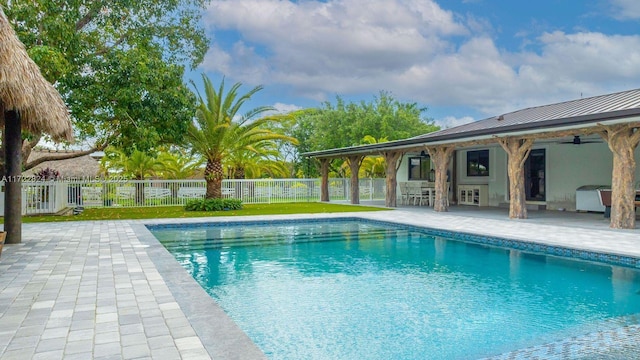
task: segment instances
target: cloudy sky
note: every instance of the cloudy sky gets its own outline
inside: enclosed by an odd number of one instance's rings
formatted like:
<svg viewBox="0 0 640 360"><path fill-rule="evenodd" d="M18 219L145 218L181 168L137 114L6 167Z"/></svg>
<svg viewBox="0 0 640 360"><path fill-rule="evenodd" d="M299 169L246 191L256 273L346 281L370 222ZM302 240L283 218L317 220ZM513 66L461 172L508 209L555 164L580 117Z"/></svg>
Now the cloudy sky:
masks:
<svg viewBox="0 0 640 360"><path fill-rule="evenodd" d="M224 75L228 83L242 82L245 91L256 85L263 85L264 89L249 106L272 105L284 110L318 106L323 101L334 101L337 94L350 101L370 100L382 90L389 91L398 99L428 107L427 115L443 126L452 126L527 107L597 95L640 87L640 0L591 0L587 1L547 0L525 1L497 0L212 0L204 17L211 44L203 64L188 76L200 83L199 74L205 73L217 82Z"/></svg>

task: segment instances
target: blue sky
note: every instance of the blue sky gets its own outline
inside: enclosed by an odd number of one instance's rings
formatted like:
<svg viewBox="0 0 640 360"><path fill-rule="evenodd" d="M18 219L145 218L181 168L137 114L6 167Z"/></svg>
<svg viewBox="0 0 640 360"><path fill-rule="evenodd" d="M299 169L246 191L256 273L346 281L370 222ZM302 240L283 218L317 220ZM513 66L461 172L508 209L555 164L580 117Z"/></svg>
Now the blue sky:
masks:
<svg viewBox="0 0 640 360"><path fill-rule="evenodd" d="M228 84L242 81L245 92L257 84L265 87L248 106L271 105L284 111L317 106L324 101L334 101L337 94L350 101L370 100L382 90L391 92L398 100L417 103L430 109L425 113L443 127L453 126L526 107L574 99L640 87L640 0L546 0L526 1L504 0L252 0L212 0L203 18L211 43L203 64L187 76L201 85L200 74L205 72L216 84L224 75Z"/></svg>

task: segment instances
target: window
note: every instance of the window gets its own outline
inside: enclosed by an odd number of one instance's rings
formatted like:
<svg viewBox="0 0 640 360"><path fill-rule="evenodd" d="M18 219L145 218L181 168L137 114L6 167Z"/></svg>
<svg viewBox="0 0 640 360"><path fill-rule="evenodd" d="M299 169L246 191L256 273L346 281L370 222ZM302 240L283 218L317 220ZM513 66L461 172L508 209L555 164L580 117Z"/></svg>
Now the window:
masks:
<svg viewBox="0 0 640 360"><path fill-rule="evenodd" d="M431 166L430 157L426 156L427 157L417 157L409 158L409 173L408 180L420 180L429 181Z"/></svg>
<svg viewBox="0 0 640 360"><path fill-rule="evenodd" d="M489 150L479 150L475 151L467 151L467 176L489 176Z"/></svg>

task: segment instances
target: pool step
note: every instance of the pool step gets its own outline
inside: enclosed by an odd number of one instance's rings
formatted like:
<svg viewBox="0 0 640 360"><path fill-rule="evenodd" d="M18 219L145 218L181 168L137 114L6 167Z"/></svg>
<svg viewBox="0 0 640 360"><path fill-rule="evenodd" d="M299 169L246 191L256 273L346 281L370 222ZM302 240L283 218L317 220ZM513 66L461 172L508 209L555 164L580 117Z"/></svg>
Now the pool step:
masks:
<svg viewBox="0 0 640 360"><path fill-rule="evenodd" d="M315 232L311 233L279 234L260 236L254 233L249 236L224 239L190 239L174 241L162 241L163 245L169 250L186 247L193 250L208 249L217 249L226 247L241 246L262 246L288 244L295 244L313 242L356 240L360 241L367 240L383 239L390 234L387 229L376 229L363 232L357 230L349 231L342 231L319 233ZM394 235L399 236L406 236L410 231L394 231Z"/></svg>
<svg viewBox="0 0 640 360"><path fill-rule="evenodd" d="M294 239L294 234L277 234L265 236L257 236L252 233L252 236L231 238L227 239L194 239L171 242L162 242L167 248L187 246L192 249L196 248L216 248L236 246L257 246L299 243L326 241L342 241L357 238L361 240L366 240L378 237L381 238L382 231L378 230L374 232L360 233L356 231L336 233L327 233L321 234L317 233L307 234L296 234Z"/></svg>

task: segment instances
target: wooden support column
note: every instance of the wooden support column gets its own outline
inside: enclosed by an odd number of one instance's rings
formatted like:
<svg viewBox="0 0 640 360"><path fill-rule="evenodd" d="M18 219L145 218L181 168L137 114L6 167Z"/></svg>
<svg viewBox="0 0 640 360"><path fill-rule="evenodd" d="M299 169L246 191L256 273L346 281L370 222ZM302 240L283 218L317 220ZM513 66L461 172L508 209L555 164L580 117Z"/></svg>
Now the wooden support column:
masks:
<svg viewBox="0 0 640 360"><path fill-rule="evenodd" d="M352 155L347 157L349 163L349 167L351 172L350 184L351 192L351 204L359 204L359 179L358 174L362 161L365 157L358 155Z"/></svg>
<svg viewBox="0 0 640 360"><path fill-rule="evenodd" d="M21 174L22 170L21 149L22 145L21 132L21 121L19 113L15 111L4 111L5 123L3 145L5 148L5 193L4 216L4 231L7 232L5 242L8 244L16 244L21 242L22 209L21 186Z"/></svg>
<svg viewBox="0 0 640 360"><path fill-rule="evenodd" d="M330 202L329 193L329 185L328 181L329 167L330 159L326 158L320 159L321 185L321 201L326 202Z"/></svg>
<svg viewBox="0 0 640 360"><path fill-rule="evenodd" d="M397 207L397 172L401 163L401 160L404 153L400 151L389 151L381 153L385 160L386 189L385 198L385 207Z"/></svg>
<svg viewBox="0 0 640 360"><path fill-rule="evenodd" d="M526 197L524 171L524 165L534 143L534 139L522 139L514 137L497 138L499 143L508 155L508 168L510 205L509 214L509 218L523 219L527 219Z"/></svg>
<svg viewBox="0 0 640 360"><path fill-rule="evenodd" d="M447 170L452 157L452 155L456 147L453 145L448 145L446 146L435 146L425 147L430 156L432 162L433 162L435 170L435 194L434 211L439 212L448 212L448 196L447 175Z"/></svg>
<svg viewBox="0 0 640 360"><path fill-rule="evenodd" d="M634 156L634 152L640 141L640 130L632 124L618 124L607 126L601 125L599 134L607 143L609 148L613 154L612 189L610 227L618 229L635 229L635 209L634 205L635 195L634 180L636 165Z"/></svg>

